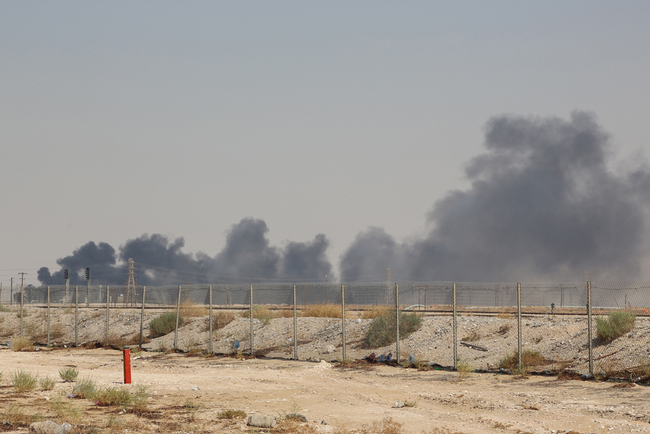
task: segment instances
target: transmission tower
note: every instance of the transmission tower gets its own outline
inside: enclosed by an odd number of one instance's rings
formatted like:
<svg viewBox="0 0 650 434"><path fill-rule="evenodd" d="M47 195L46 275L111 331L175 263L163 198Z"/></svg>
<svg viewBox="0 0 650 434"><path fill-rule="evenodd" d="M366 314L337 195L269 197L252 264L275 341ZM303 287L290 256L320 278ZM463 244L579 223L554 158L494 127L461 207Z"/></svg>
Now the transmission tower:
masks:
<svg viewBox="0 0 650 434"><path fill-rule="evenodd" d="M128 263L127 293L127 296L125 300L125 306L131 306L131 307L135 306L137 302L136 299L136 294L135 271L134 262L132 258L129 258Z"/></svg>

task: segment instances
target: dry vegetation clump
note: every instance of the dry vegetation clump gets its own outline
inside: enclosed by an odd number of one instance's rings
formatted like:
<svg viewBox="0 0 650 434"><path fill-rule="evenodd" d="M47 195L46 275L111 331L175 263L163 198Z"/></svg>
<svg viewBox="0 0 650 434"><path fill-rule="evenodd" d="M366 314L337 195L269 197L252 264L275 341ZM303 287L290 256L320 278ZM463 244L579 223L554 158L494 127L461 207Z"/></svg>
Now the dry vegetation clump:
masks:
<svg viewBox="0 0 650 434"><path fill-rule="evenodd" d="M470 334L462 338L461 337L461 341L468 342L475 342L481 339L481 336L474 330L470 332Z"/></svg>
<svg viewBox="0 0 650 434"><path fill-rule="evenodd" d="M275 317L274 313L266 307L261 305L253 305L253 318L257 319L266 325L271 319ZM250 309L248 309L242 312L241 316L245 318L250 318Z"/></svg>
<svg viewBox="0 0 650 434"><path fill-rule="evenodd" d="M247 416L246 412L242 410L228 409L229 410L224 410L218 413L217 416L218 419L243 419Z"/></svg>
<svg viewBox="0 0 650 434"><path fill-rule="evenodd" d="M11 347L14 351L29 350L33 350L34 348L34 344L32 340L26 337L16 337L12 340L12 344Z"/></svg>
<svg viewBox="0 0 650 434"><path fill-rule="evenodd" d="M362 314L361 317L363 319L373 319L377 317L382 315L391 310L392 309L388 306L384 305L376 305L368 309L364 309Z"/></svg>
<svg viewBox="0 0 650 434"><path fill-rule="evenodd" d="M636 317L637 316L626 310L611 312L607 317L596 317L596 321L597 337L603 342L608 343L624 335L633 329L635 325Z"/></svg>
<svg viewBox="0 0 650 434"><path fill-rule="evenodd" d="M505 335L511 328L511 325L509 324L505 324L501 326L497 332L497 333L501 335Z"/></svg>
<svg viewBox="0 0 650 434"><path fill-rule="evenodd" d="M456 364L456 370L458 374L457 381L460 382L468 378L475 370L469 362L463 359L459 359Z"/></svg>
<svg viewBox="0 0 650 434"><path fill-rule="evenodd" d="M232 322L236 318L234 313L226 311L220 311L215 314L213 314L212 319L212 324L213 330L217 330L221 329L225 327ZM205 331L209 330L209 323L206 323Z"/></svg>
<svg viewBox="0 0 650 434"><path fill-rule="evenodd" d="M181 303L180 308L180 312L181 318L190 318L203 317L209 314L209 309L205 305L201 305L194 302L192 300L186 299Z"/></svg>
<svg viewBox="0 0 650 434"><path fill-rule="evenodd" d="M79 372L75 367L66 367L68 368L63 368L59 370L59 375L61 379L65 382L74 382L78 376Z"/></svg>
<svg viewBox="0 0 650 434"><path fill-rule="evenodd" d="M322 303L318 304L309 305L301 309L301 316L304 317L331 318L342 318L342 310L341 305L330 303Z"/></svg>
<svg viewBox="0 0 650 434"><path fill-rule="evenodd" d="M529 350L524 350L522 354L522 372L519 371L519 355L518 350L514 350L511 354L502 359L499 363L500 368L511 371L511 372L523 375L527 373L529 368L531 367L544 365L548 363L547 359L543 357L539 351Z"/></svg>
<svg viewBox="0 0 650 434"><path fill-rule="evenodd" d="M14 388L17 393L21 393L31 391L36 389L38 385L38 380L37 376L23 370L19 370L11 373L10 378L11 384Z"/></svg>

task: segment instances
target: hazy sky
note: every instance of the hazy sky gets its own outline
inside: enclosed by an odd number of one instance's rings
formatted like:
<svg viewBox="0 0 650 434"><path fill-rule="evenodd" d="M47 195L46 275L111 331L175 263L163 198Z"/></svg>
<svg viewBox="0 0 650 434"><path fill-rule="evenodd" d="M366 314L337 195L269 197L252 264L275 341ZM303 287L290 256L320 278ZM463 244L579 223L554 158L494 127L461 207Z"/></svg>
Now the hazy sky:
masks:
<svg viewBox="0 0 650 434"><path fill-rule="evenodd" d="M358 233L376 225L400 240L421 234L427 229L425 215L450 190L468 188L463 169L470 159L482 152L486 121L502 114L569 117L574 110L590 111L610 137L617 160L639 160L650 138L650 47L650 2L546 1L382 2L378 1L170 2L1 1L0 7L0 181L2 209L0 275L4 287L20 272L28 272L26 282L37 284L36 269L45 266L57 269L56 261L89 241L106 242L116 247L147 232L185 238L184 252L215 255L223 248L229 228L247 216L262 219L268 224L271 243L281 247L289 241L309 241L322 232L332 242L327 255L334 266Z"/></svg>

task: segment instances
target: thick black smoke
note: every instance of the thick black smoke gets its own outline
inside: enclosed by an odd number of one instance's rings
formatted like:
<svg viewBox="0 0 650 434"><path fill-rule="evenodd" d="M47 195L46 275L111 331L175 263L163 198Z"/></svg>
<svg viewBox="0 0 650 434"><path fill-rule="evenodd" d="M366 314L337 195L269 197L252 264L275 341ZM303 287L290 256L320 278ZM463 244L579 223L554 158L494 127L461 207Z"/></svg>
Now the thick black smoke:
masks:
<svg viewBox="0 0 650 434"><path fill-rule="evenodd" d="M324 255L329 243L324 235L317 235L313 242L301 243L292 241L283 249L272 247L266 237L268 229L264 221L247 217L230 228L225 247L214 258L200 252L195 255L183 252L184 238L178 238L172 241L160 234L146 235L128 241L120 247L119 256L110 244L90 242L74 251L72 255L58 260L61 269L53 273L45 266L38 270L38 280L45 285L59 285L64 283L63 269L69 269L71 285L85 284L85 267L91 267L91 283L103 284L126 285L128 270L127 259L134 258L137 285L158 285L204 283L246 283L283 279L289 281L324 281L331 276L332 266Z"/></svg>
<svg viewBox="0 0 650 434"><path fill-rule="evenodd" d="M432 228L425 238L414 242L399 244L382 230L373 228L360 235L341 258L341 274L344 281L366 280L365 275L385 274L389 266L395 279L450 281L488 281L581 279L587 270L591 278L634 279L639 274L647 240L645 223L650 202L650 176L647 170L640 169L624 174L615 174L611 168L607 134L597 125L593 116L583 112L574 112L569 121L556 118L495 117L487 123L485 145L488 152L473 159L464 171L471 182L471 188L465 191L453 191L436 204L427 217Z"/></svg>

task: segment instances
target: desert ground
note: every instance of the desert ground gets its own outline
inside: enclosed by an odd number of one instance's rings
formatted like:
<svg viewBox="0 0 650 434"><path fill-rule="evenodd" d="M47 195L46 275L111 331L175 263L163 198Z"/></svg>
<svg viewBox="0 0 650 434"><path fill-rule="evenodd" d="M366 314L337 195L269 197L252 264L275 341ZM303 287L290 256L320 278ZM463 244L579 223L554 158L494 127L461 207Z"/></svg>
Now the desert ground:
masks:
<svg viewBox="0 0 650 434"><path fill-rule="evenodd" d="M555 376L532 376L521 378L503 374L475 373L459 382L457 372L434 370L426 371L381 365L340 367L325 361L318 362L228 357L190 357L186 355L142 352L132 358L132 384L123 386L122 351L110 349L66 349L32 352L17 352L3 348L0 352L0 369L5 373L0 394L2 429L8 432L25 432L29 423L39 417L72 424L74 432L209 432L402 433L615 433L650 432L650 388L643 386L621 387L621 383L559 379ZM139 386L146 386L150 397L147 411L140 414L125 412L119 407L101 407L88 400L69 398L75 383L63 383L59 378L59 369L73 366L79 370L79 378L92 378L99 387L120 386L133 390ZM20 369L57 379L55 389L15 394L8 382L9 373ZM273 429L250 428L244 419L219 419L220 412L230 409L276 417L280 423ZM295 413L303 415L308 422L286 420L283 416Z"/></svg>
<svg viewBox="0 0 650 434"><path fill-rule="evenodd" d="M476 316L463 313L458 319L458 337L489 351L459 345L459 358L478 371L465 376L446 368L452 365L450 316L424 316L421 329L401 341L402 363L412 353L419 362L430 361L443 365L443 369L420 369L352 361L374 352L378 355L396 351L394 346L364 349L361 339L371 320L352 317L346 323L348 360L341 364L341 320L333 318L298 318L298 360L293 360L293 318L274 318L267 321L254 320L256 358L247 356L250 319L237 316L224 327L214 331L213 351L221 355L207 355L207 319L202 315L191 316L179 330L177 345L179 352L172 352L174 333L146 341L141 352L133 343L141 325L139 310L122 310L111 313L108 347L92 348L105 341L106 325L103 310L90 308L79 313L79 340L85 347L69 348L74 339L74 317L69 309L59 309L51 315L55 347L14 351L10 346L15 334L18 319L15 311L0 313L0 419L4 432L26 432L31 422L42 419L71 424L72 432L152 432L387 433L606 433L650 432L650 389L640 380L638 367L644 365L650 345L648 318L639 318L633 331L609 344L594 346L596 369L618 374L605 381L579 379L586 367L586 319L581 316L542 315L526 317L522 322L525 347L541 352L547 360L530 372L540 373L520 376L499 372L498 362L517 348L516 320L509 316ZM59 370L72 367L79 371L78 379L92 379L98 388L124 387L133 392L144 386L149 396L146 410L135 411L127 407L98 405L90 400L73 397L75 383L60 380ZM11 376L22 370L42 378L57 379L53 389L17 393L11 385ZM223 419L226 410L237 410L239 414L273 416L279 423L273 428L248 427L246 418ZM24 328L37 342L43 338L44 317L41 310L32 309L24 319ZM123 385L123 352L116 347L130 343L132 355L132 385ZM161 312L147 311L144 326L148 336L148 321ZM287 415L304 415L305 422ZM637 380L638 385L621 379ZM232 345L240 341L239 350Z"/></svg>

